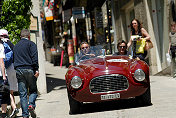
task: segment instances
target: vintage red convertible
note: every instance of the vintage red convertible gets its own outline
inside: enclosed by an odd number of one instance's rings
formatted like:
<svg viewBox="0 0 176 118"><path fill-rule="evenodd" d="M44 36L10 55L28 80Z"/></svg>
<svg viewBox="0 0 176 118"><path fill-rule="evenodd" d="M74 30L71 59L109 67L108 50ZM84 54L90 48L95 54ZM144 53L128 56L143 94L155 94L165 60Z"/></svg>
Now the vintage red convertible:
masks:
<svg viewBox="0 0 176 118"><path fill-rule="evenodd" d="M150 105L151 103L150 83L149 74L149 67L146 62L139 60L133 59L133 58L129 56L117 55L112 55L98 54L96 53L96 56L90 56L90 58L83 56L77 61L75 66L70 66L65 76L67 89L70 108L70 114L73 114L80 113L80 109L84 102L99 102L115 100L135 98L135 100L145 105ZM96 52L102 52L105 50L99 50L95 49ZM90 55L85 55L88 56Z"/></svg>

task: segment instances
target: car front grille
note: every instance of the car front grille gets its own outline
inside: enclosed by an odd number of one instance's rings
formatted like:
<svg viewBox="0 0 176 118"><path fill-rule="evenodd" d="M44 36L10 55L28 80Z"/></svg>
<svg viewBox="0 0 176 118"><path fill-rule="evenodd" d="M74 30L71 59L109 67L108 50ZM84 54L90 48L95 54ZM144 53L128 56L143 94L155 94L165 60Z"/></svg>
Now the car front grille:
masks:
<svg viewBox="0 0 176 118"><path fill-rule="evenodd" d="M111 75L105 75L96 77L91 80L89 88L91 93L107 93L117 91L121 91L129 88L127 87L129 86L127 78L125 76L117 74L113 74Z"/></svg>

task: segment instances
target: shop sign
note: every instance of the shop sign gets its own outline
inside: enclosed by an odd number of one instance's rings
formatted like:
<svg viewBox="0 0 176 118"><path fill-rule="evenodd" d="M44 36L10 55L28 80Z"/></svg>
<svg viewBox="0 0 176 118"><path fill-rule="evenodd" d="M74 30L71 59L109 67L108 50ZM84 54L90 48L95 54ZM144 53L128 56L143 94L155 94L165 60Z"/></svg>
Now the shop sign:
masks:
<svg viewBox="0 0 176 118"><path fill-rule="evenodd" d="M108 22L107 9L106 2L105 2L102 7L101 10L102 8L103 18L103 27L107 27L108 26Z"/></svg>
<svg viewBox="0 0 176 118"><path fill-rule="evenodd" d="M71 9L66 10L62 11L62 14L63 22L66 22L70 20L71 16Z"/></svg>
<svg viewBox="0 0 176 118"><path fill-rule="evenodd" d="M44 8L45 15L46 19L46 21L53 20L54 19L53 14L54 4L54 0L50 0L49 5Z"/></svg>
<svg viewBox="0 0 176 118"><path fill-rule="evenodd" d="M53 15L53 11L48 7L45 7L44 9L45 13L46 21L53 20L54 19Z"/></svg>
<svg viewBox="0 0 176 118"><path fill-rule="evenodd" d="M33 16L34 15L31 15L30 20L31 20L30 29L32 31L38 31L38 18Z"/></svg>
<svg viewBox="0 0 176 118"><path fill-rule="evenodd" d="M63 10L62 5L59 7L59 14L61 14Z"/></svg>
<svg viewBox="0 0 176 118"><path fill-rule="evenodd" d="M103 21L102 12L96 12L96 16L95 19L96 23L96 27L99 28L103 27Z"/></svg>
<svg viewBox="0 0 176 118"><path fill-rule="evenodd" d="M85 12L84 7L73 7L72 10L72 14L74 19L84 19L85 17Z"/></svg>

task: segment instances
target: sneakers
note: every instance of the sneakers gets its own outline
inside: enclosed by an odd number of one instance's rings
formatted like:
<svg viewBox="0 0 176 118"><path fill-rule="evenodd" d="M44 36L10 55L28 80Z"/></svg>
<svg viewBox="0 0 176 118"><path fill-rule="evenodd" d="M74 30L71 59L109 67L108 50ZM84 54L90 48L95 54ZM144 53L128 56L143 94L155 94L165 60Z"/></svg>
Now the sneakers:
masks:
<svg viewBox="0 0 176 118"><path fill-rule="evenodd" d="M18 115L19 111L16 107L12 112L10 116L10 118L14 118L12 117L16 116L17 113Z"/></svg>
<svg viewBox="0 0 176 118"><path fill-rule="evenodd" d="M2 113L0 118L8 118L7 113Z"/></svg>
<svg viewBox="0 0 176 118"><path fill-rule="evenodd" d="M32 118L36 118L36 115L34 107L31 105L28 107L28 109L30 113Z"/></svg>

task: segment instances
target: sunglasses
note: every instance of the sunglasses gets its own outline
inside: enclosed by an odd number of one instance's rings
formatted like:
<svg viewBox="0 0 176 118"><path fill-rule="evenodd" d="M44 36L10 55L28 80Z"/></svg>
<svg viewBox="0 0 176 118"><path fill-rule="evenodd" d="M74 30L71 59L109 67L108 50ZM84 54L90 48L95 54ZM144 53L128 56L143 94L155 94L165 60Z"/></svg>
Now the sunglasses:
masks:
<svg viewBox="0 0 176 118"><path fill-rule="evenodd" d="M133 25L138 23L132 23L132 25Z"/></svg>
<svg viewBox="0 0 176 118"><path fill-rule="evenodd" d="M88 49L90 47L82 47L81 49L83 50L84 49Z"/></svg>
<svg viewBox="0 0 176 118"><path fill-rule="evenodd" d="M126 48L126 46L119 46L119 48Z"/></svg>

